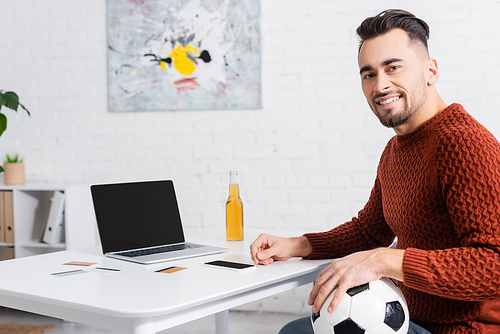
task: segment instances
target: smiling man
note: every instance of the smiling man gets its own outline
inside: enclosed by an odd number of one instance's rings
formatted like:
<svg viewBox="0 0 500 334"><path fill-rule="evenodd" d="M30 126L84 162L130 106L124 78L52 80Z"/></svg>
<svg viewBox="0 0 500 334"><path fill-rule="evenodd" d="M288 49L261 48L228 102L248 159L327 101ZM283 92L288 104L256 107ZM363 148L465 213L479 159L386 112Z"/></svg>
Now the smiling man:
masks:
<svg viewBox="0 0 500 334"><path fill-rule="evenodd" d="M310 294L309 303L317 313L332 290L337 289L328 311L333 311L349 288L384 277L396 279L407 300L411 319L409 333L457 334L462 333L487 334L500 333L500 144L491 133L466 112L460 104L447 105L438 94L435 84L440 76L436 60L429 57L427 43L429 28L424 21L403 10L387 10L364 21L357 30L361 40L358 59L362 89L370 107L383 125L394 129L396 135L388 143L381 156L374 185L367 204L352 220L324 233L311 233L297 238L284 238L262 234L251 246L251 255L256 263L268 265L277 260L285 260L297 256L307 258L336 258L318 277ZM303 318L287 324L280 333L313 333L309 318ZM396 237L398 241L396 249L387 248Z"/></svg>
<svg viewBox="0 0 500 334"><path fill-rule="evenodd" d="M363 92L367 99L369 106L384 126L393 128L398 135L404 135L412 132L438 112L447 107L437 92L435 85L439 75L436 60L428 57L427 45L420 41L412 41L408 33L399 28L395 28L380 36L369 39L360 46L359 63ZM361 26L358 30L361 37L365 34L370 36L376 32L368 30L364 32ZM402 48L401 45L407 46Z"/></svg>

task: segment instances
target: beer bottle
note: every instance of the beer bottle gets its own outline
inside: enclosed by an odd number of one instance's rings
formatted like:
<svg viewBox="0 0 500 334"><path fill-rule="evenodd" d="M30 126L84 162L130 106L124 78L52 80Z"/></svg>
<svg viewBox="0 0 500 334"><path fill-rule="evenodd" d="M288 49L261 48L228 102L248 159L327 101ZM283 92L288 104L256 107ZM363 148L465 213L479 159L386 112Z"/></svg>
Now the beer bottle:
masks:
<svg viewBox="0 0 500 334"><path fill-rule="evenodd" d="M238 175L237 171L230 171L229 197L226 203L226 239L232 241L243 240L243 205L239 195Z"/></svg>

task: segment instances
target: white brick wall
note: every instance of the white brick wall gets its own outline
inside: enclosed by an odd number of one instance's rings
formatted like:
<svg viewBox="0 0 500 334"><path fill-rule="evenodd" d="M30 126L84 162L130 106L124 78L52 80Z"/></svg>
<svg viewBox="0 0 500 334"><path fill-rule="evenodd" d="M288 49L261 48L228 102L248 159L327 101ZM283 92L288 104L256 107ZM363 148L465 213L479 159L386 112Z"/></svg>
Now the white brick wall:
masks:
<svg viewBox="0 0 500 334"><path fill-rule="evenodd" d="M500 0L347 1L333 0L261 0L263 110L256 110L108 113L106 77L106 2L102 0L0 0L0 89L15 90L32 113L31 119L25 114L2 110L8 116L9 128L0 139L0 157L7 153L19 153L25 158L28 181L80 183L166 178L175 180L185 223L189 226L211 226L224 224L224 204L227 196L228 170L239 170L246 226L254 227L297 228L306 225L312 230L326 230L351 218L364 204L372 186L379 155L394 131L383 128L372 114L360 90L355 29L364 18L387 8L405 8L426 20L431 28L430 52L438 61L441 73L438 89L447 103L458 102L500 138L499 96L500 59ZM262 302L259 307L265 309L267 304L285 307L287 303Z"/></svg>

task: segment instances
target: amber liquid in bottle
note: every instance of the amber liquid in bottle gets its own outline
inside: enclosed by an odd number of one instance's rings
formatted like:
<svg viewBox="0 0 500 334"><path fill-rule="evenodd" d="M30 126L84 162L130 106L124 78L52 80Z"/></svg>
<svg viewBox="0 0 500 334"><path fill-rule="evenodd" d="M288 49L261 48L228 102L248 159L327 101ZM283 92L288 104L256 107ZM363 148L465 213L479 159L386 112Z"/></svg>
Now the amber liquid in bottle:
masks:
<svg viewBox="0 0 500 334"><path fill-rule="evenodd" d="M243 240L243 205L241 200L239 196L239 187L237 177L237 172L232 171L230 174L229 197L226 203L226 239L232 241Z"/></svg>

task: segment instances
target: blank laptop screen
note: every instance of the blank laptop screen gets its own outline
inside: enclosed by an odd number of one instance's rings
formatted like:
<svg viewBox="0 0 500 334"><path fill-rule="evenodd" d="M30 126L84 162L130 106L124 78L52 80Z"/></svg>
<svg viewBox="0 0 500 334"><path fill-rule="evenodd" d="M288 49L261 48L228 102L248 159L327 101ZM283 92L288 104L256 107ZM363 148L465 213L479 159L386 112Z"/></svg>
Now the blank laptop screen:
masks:
<svg viewBox="0 0 500 334"><path fill-rule="evenodd" d="M104 253L157 246L175 243L185 242L178 206L172 180L159 181L95 185L91 186L92 195L101 242Z"/></svg>

